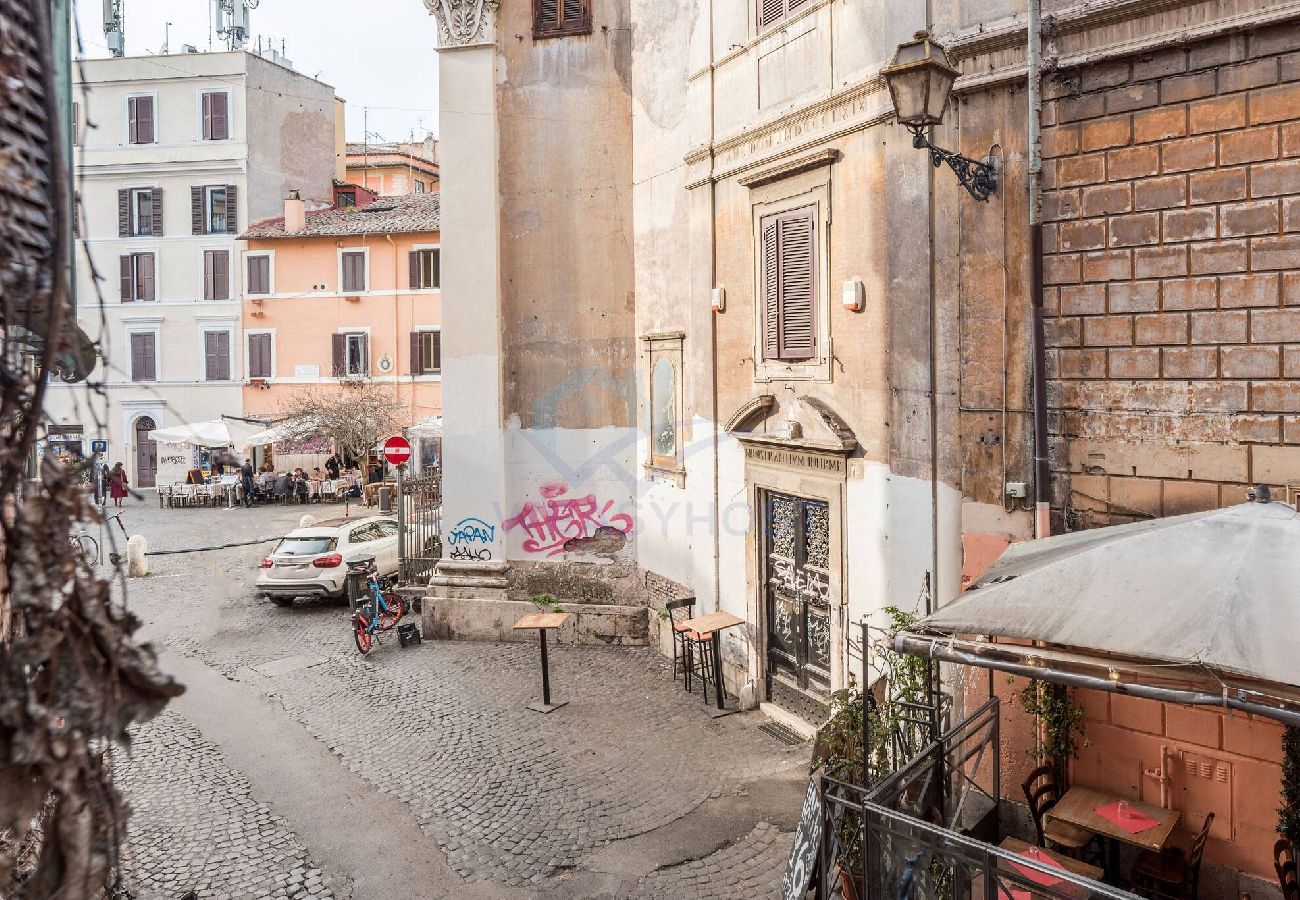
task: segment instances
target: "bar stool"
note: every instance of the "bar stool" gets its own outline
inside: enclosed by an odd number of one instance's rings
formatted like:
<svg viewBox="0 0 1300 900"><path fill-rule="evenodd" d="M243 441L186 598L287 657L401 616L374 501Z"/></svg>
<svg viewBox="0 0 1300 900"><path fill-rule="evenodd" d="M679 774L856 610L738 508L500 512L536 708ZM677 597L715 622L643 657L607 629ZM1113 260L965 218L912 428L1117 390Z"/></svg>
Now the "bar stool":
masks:
<svg viewBox="0 0 1300 900"><path fill-rule="evenodd" d="M672 628L673 648L673 674L675 679L679 671L685 675L685 681L688 692L690 690L687 660L686 634L688 630L683 623L693 617L693 612L696 601L694 597L670 601L664 605L668 616L668 621ZM685 615L679 618L677 614L678 610L686 610Z"/></svg>

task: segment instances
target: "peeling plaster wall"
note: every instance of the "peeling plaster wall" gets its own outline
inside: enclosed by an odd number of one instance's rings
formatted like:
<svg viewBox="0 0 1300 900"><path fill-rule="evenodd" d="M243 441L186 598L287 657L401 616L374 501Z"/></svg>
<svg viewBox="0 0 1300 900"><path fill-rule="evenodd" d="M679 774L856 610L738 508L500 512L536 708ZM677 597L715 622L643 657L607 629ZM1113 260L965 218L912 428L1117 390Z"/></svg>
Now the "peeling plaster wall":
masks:
<svg viewBox="0 0 1300 900"><path fill-rule="evenodd" d="M290 190L298 190L305 201L332 203L332 179L336 168L335 119L338 108L332 87L254 55L245 54L247 92L248 174L247 221L283 215L283 201Z"/></svg>

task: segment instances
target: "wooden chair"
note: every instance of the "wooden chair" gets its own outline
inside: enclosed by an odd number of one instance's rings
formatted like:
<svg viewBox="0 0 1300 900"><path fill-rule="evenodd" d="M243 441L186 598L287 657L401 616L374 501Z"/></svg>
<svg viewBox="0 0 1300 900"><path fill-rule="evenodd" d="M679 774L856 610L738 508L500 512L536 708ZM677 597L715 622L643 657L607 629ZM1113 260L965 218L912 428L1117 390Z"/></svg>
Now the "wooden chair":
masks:
<svg viewBox="0 0 1300 900"><path fill-rule="evenodd" d="M1077 857L1090 845L1095 836L1084 829L1062 822L1048 819L1047 813L1060 801L1062 793L1055 779L1055 772L1052 766L1044 765L1033 770L1021 785L1035 825L1038 846L1050 849L1055 848L1068 855Z"/></svg>
<svg viewBox="0 0 1300 900"><path fill-rule="evenodd" d="M1282 838L1275 843L1274 849L1275 867L1284 900L1300 900L1300 872L1298 868L1295 851L1288 839Z"/></svg>
<svg viewBox="0 0 1300 900"><path fill-rule="evenodd" d="M1201 830L1186 853L1181 848L1167 847L1158 853L1145 850L1140 853L1134 864L1132 872L1132 885L1135 891L1143 896L1160 900L1196 900L1199 887L1199 871L1205 846L1215 814L1211 812L1206 817Z"/></svg>

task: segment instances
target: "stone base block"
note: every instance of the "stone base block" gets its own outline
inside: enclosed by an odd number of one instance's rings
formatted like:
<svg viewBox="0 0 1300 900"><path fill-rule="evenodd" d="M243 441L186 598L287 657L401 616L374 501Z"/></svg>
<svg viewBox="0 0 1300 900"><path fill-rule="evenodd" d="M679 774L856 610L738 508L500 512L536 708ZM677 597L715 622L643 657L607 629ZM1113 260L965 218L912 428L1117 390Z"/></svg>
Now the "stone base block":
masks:
<svg viewBox="0 0 1300 900"><path fill-rule="evenodd" d="M487 597L446 596L439 585L425 598L422 617L424 639L537 642L536 631L513 631L513 625L522 617L539 611L538 606L529 601L518 601ZM551 634L559 643L604 646L644 646L649 643L648 612L644 607L611 605L561 604L559 610L576 614L564 626Z"/></svg>

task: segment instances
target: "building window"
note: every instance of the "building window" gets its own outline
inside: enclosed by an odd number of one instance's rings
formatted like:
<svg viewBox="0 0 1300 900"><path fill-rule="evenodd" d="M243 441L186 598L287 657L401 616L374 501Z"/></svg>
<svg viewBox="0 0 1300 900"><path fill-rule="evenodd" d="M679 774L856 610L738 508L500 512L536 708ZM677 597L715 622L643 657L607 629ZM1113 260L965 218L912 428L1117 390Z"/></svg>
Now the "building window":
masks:
<svg viewBox="0 0 1300 900"><path fill-rule="evenodd" d="M129 334L130 352L130 380L134 382L152 382L157 380L157 335L153 332L133 332Z"/></svg>
<svg viewBox="0 0 1300 900"><path fill-rule="evenodd" d="M263 379L273 377L272 349L273 336L269 333L249 333L248 338L248 349L247 353L248 361L249 377Z"/></svg>
<svg viewBox="0 0 1300 900"><path fill-rule="evenodd" d="M413 251L409 254L410 278L410 286L411 290L426 289L435 289L440 287L440 249L422 249Z"/></svg>
<svg viewBox="0 0 1300 900"><path fill-rule="evenodd" d="M118 237L157 236L163 235L163 223L162 190L157 188L142 188L138 189L121 189L118 193Z"/></svg>
<svg viewBox="0 0 1300 900"><path fill-rule="evenodd" d="M211 234L234 234L237 230L237 187L233 185L218 185L214 186L195 186L191 188L192 233L196 235Z"/></svg>
<svg viewBox="0 0 1300 900"><path fill-rule="evenodd" d="M762 217L760 221L761 243L760 260L761 272L762 354L766 360L799 361L811 359L816 355L817 259L816 205Z"/></svg>
<svg viewBox="0 0 1300 900"><path fill-rule="evenodd" d="M207 250L203 252L204 275L203 296L206 301L222 301L230 299L229 279L229 250Z"/></svg>
<svg viewBox="0 0 1300 900"><path fill-rule="evenodd" d="M411 332L411 348L412 374L416 375L431 374L439 374L441 370L441 331L427 330Z"/></svg>
<svg viewBox="0 0 1300 900"><path fill-rule="evenodd" d="M204 373L205 381L230 381L231 371L230 360L231 332L227 330L219 331L203 331L205 356Z"/></svg>
<svg viewBox="0 0 1300 900"><path fill-rule="evenodd" d="M812 4L813 0L757 0L757 23L760 30L765 29L787 18L796 12Z"/></svg>
<svg viewBox="0 0 1300 900"><path fill-rule="evenodd" d="M151 144L155 142L155 122L154 97L146 96L132 96L127 98L128 140L129 144Z"/></svg>
<svg viewBox="0 0 1300 900"><path fill-rule="evenodd" d="M683 412L683 387L681 381L683 365L683 334L676 333L646 336L649 354L649 376L648 417L649 437L646 463L648 467L678 474L682 472L684 438L682 422Z"/></svg>
<svg viewBox="0 0 1300 900"><path fill-rule="evenodd" d="M426 193L426 186L425 182L417 179L414 183L414 193Z"/></svg>
<svg viewBox="0 0 1300 900"><path fill-rule="evenodd" d="M533 32L534 38L556 37L569 35L586 34L591 33L591 18L588 0L533 0L534 23Z"/></svg>
<svg viewBox="0 0 1300 900"><path fill-rule="evenodd" d="M229 139L229 106L230 96L228 92L222 91L202 92L201 98L202 112L202 139L206 141L223 141Z"/></svg>
<svg viewBox="0 0 1300 900"><path fill-rule="evenodd" d="M155 255L151 252L124 255L120 257L120 294L121 302L156 301L155 284Z"/></svg>
<svg viewBox="0 0 1300 900"><path fill-rule="evenodd" d="M368 375L368 334L361 332L334 335L332 339L332 353L333 373L335 377L362 377Z"/></svg>
<svg viewBox="0 0 1300 900"><path fill-rule="evenodd" d="M264 295L272 293L271 282L271 259L269 254L246 255L247 269L247 293Z"/></svg>
<svg viewBox="0 0 1300 900"><path fill-rule="evenodd" d="M339 191L337 194L337 205L342 208L348 208L357 206L357 195L353 189L348 191Z"/></svg>
<svg viewBox="0 0 1300 900"><path fill-rule="evenodd" d="M341 288L343 292L354 293L365 292L367 288L366 253L357 251L341 252Z"/></svg>

